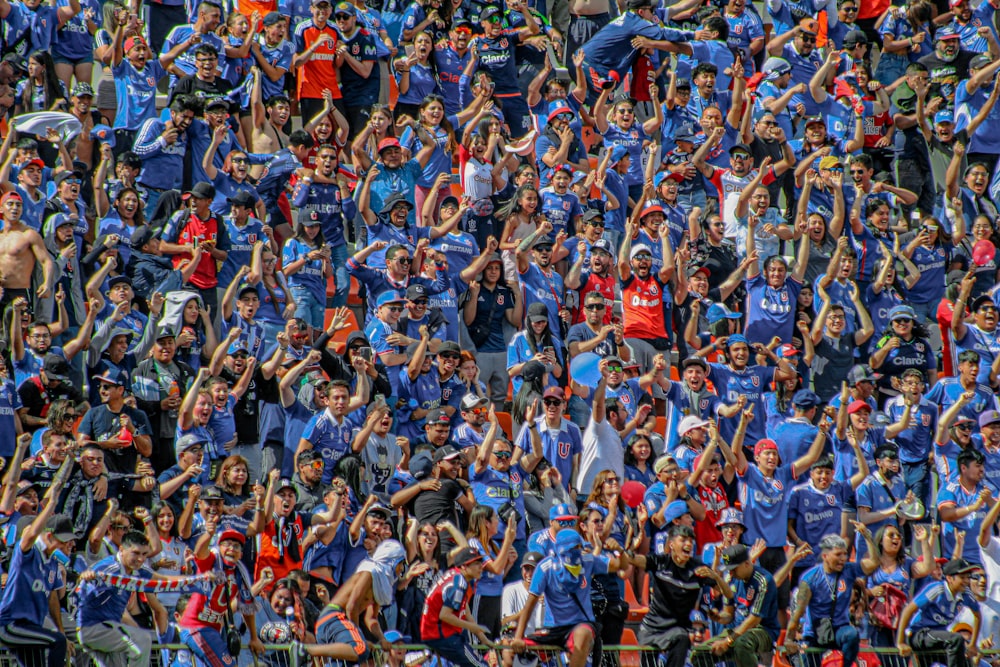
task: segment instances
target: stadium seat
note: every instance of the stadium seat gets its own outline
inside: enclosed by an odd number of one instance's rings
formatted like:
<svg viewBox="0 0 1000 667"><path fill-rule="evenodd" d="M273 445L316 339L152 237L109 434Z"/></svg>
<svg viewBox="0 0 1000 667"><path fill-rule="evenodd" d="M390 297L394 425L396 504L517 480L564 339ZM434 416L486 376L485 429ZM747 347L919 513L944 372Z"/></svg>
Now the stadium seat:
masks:
<svg viewBox="0 0 1000 667"><path fill-rule="evenodd" d="M508 439L513 440L512 427L512 418L510 413L506 412L495 412L499 425L502 428Z"/></svg>
<svg viewBox="0 0 1000 667"><path fill-rule="evenodd" d="M630 581L626 578L625 583L625 600L629 606L628 615L626 619L627 623L633 624L641 622L649 610L647 606L641 605L637 598Z"/></svg>
<svg viewBox="0 0 1000 667"><path fill-rule="evenodd" d="M656 419L655 431L662 436L666 437L666 430L667 418L663 416L657 416Z"/></svg>
<svg viewBox="0 0 1000 667"><path fill-rule="evenodd" d="M639 667L641 663L640 653L636 651L621 650L619 656L619 661L620 667ZM620 645L625 646L634 646L638 647L638 641L634 631L630 628L625 628L622 633Z"/></svg>

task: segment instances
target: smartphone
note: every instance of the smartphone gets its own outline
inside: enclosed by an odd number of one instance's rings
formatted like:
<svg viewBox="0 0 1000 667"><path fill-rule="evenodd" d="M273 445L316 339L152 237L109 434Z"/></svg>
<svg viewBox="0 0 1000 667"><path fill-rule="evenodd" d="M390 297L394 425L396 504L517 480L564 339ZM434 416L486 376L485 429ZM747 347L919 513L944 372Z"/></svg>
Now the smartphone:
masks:
<svg viewBox="0 0 1000 667"><path fill-rule="evenodd" d="M547 57L557 80L570 80L570 75L568 69L561 64L558 60L553 46L551 42L549 42L546 47Z"/></svg>
<svg viewBox="0 0 1000 667"><path fill-rule="evenodd" d="M371 347L360 347L358 351L359 356L367 362L371 362L373 358L373 351Z"/></svg>
<svg viewBox="0 0 1000 667"><path fill-rule="evenodd" d="M405 53L407 57L411 57L414 55L415 51L414 46L411 44L407 44L404 48Z"/></svg>

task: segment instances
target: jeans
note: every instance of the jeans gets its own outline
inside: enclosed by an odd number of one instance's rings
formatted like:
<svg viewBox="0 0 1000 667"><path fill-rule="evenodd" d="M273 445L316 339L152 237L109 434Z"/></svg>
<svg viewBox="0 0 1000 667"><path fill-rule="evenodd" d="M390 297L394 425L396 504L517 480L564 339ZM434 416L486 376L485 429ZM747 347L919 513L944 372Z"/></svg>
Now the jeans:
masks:
<svg viewBox="0 0 1000 667"><path fill-rule="evenodd" d="M335 291L332 301L332 306L336 308L346 306L350 285L350 277L348 273L346 263L348 259L347 246L344 244L331 248L331 262L334 271Z"/></svg>
<svg viewBox="0 0 1000 667"><path fill-rule="evenodd" d="M325 312L325 305L319 301L310 289L300 286L291 286L290 291L296 303L295 317L300 318L309 324L312 328L322 330L323 328Z"/></svg>
<svg viewBox="0 0 1000 667"><path fill-rule="evenodd" d="M922 461L917 463L902 462L902 471L905 487L907 491L912 491L917 499L927 507L928 499L930 488L930 474L929 465L926 459Z"/></svg>
<svg viewBox="0 0 1000 667"><path fill-rule="evenodd" d="M836 629L834 645L827 646L819 646L816 642L815 637L807 637L805 643L810 647L817 647L827 649L841 650L843 657L843 667L851 667L859 654L860 646L860 634L857 628L851 625L845 625ZM823 653L805 653L803 667L820 667Z"/></svg>

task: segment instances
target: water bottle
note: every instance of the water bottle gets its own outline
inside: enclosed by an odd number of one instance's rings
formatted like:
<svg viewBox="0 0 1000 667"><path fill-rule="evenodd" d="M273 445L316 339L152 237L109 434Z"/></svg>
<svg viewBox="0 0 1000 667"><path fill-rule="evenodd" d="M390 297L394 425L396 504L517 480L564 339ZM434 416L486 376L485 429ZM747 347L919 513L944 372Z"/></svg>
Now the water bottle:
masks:
<svg viewBox="0 0 1000 667"><path fill-rule="evenodd" d="M295 632L293 628L293 624L295 620L295 611L293 606L288 606L285 610L285 617L288 628L290 639L297 639Z"/></svg>

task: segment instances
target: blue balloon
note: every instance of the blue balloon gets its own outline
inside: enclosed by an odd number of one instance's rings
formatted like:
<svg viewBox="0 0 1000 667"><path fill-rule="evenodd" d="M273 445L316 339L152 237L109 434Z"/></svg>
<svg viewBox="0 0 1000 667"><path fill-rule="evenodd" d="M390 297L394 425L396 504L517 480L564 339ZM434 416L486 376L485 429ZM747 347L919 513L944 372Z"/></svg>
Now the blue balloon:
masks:
<svg viewBox="0 0 1000 667"><path fill-rule="evenodd" d="M591 352L586 352L578 355L571 360L570 371L573 381L583 386L596 387L601 378L601 373L599 368L600 356Z"/></svg>

